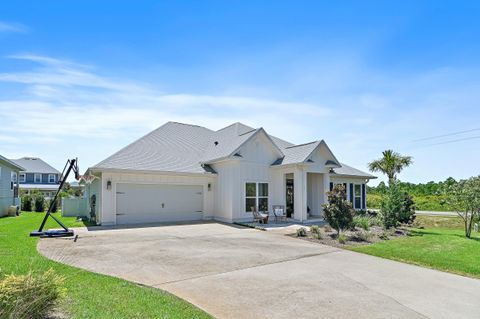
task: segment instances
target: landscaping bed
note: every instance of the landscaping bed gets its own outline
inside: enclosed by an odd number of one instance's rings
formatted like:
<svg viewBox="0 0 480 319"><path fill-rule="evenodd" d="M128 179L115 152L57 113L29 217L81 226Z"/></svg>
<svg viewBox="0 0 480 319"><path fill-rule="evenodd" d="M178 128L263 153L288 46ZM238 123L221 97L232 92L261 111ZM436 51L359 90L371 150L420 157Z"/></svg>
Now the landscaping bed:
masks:
<svg viewBox="0 0 480 319"><path fill-rule="evenodd" d="M362 246L383 241L407 236L409 232L408 227L402 227L392 230L385 230L379 226L372 226L367 230L357 227L351 230L347 230L341 233L340 238L337 233L337 232L328 226L318 227L313 226L314 231L312 233L312 227L304 228L306 232L299 231L295 234L291 234L290 236L299 238L305 240L335 247L344 248L347 246Z"/></svg>

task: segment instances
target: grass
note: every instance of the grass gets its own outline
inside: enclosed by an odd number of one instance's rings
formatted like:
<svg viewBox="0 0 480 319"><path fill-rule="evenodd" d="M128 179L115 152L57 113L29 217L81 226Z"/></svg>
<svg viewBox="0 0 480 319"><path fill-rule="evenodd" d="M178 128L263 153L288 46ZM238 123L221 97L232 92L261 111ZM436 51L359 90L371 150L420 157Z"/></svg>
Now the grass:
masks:
<svg viewBox="0 0 480 319"><path fill-rule="evenodd" d="M25 274L30 270L42 272L51 268L57 273L66 277L67 298L60 306L60 312L68 314L67 318L211 318L209 315L185 301L161 290L142 286L123 280L82 270L52 261L40 255L37 251L36 246L38 239L29 237L29 232L38 228L44 214L34 213L24 213L17 217L10 217L0 218L0 271L5 274ZM83 226L82 222L76 222L74 218L65 218L57 216L69 227ZM45 227L50 228L59 228L51 218Z"/></svg>
<svg viewBox="0 0 480 319"><path fill-rule="evenodd" d="M472 233L472 239L467 239L464 235L462 220L458 217L422 216L417 216L417 224L425 229L416 228L411 230L409 236L401 238L377 243L365 246L349 247L351 250L394 260L418 265L480 279L480 233Z"/></svg>

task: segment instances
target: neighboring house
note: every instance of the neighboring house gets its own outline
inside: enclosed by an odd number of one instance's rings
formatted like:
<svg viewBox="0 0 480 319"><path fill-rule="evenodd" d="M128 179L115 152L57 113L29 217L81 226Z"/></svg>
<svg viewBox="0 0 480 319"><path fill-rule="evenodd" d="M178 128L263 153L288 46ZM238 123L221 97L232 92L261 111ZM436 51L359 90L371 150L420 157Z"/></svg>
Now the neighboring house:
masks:
<svg viewBox="0 0 480 319"><path fill-rule="evenodd" d="M356 209L366 209L366 182L375 177L347 165L341 164L323 140L296 145L270 135L262 128L255 129L238 122L217 131L194 125L169 122L122 149L89 169L87 173L99 177L89 186L90 202L89 207L95 211L98 223L105 225L214 219L225 222L252 221L251 207L272 212L272 205L285 205L288 209L289 217L301 222L311 218L322 218L322 206L326 201L326 193L336 184L345 184L348 198L352 201Z"/></svg>
<svg viewBox="0 0 480 319"><path fill-rule="evenodd" d="M25 171L20 173L18 179L20 187L20 190L30 193L35 190L40 191L47 199L54 196L55 192L58 190L60 177L61 173L57 170L39 158L33 157L23 157L23 158L12 160L11 161L25 168Z"/></svg>
<svg viewBox="0 0 480 319"><path fill-rule="evenodd" d="M24 168L10 160L0 155L0 216L7 215L8 207L12 205L20 205L18 194L18 186L17 177Z"/></svg>

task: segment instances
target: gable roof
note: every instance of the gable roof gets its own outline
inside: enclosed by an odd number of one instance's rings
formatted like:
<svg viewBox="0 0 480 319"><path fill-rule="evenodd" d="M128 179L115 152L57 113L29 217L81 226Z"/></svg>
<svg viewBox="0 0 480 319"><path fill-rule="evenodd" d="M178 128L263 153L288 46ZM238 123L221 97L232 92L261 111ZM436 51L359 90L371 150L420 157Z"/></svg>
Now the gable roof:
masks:
<svg viewBox="0 0 480 319"><path fill-rule="evenodd" d="M19 171L25 171L25 168L12 161L1 155L0 156L0 162L9 167Z"/></svg>
<svg viewBox="0 0 480 319"><path fill-rule="evenodd" d="M168 122L160 127L130 144L89 169L95 170L110 169L152 171L187 173L216 173L209 164L234 156L240 147L259 134L265 134L279 154L279 159L272 165L280 165L300 163L304 163L317 148L324 144L332 158L334 164L341 165L323 140L297 145L268 134L263 128L256 129L238 122L216 131L201 126L172 122Z"/></svg>
<svg viewBox="0 0 480 319"><path fill-rule="evenodd" d="M11 161L20 166L23 167L25 172L31 173L54 174L60 174L60 172L47 163L41 159L36 157L22 157L24 158L16 159L12 159Z"/></svg>

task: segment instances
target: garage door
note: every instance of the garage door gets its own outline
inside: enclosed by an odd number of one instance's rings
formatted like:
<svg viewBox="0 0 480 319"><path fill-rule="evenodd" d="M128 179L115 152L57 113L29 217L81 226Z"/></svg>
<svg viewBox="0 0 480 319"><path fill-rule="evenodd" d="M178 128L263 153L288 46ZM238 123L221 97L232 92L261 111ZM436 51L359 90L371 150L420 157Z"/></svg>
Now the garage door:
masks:
<svg viewBox="0 0 480 319"><path fill-rule="evenodd" d="M202 219L203 213L203 187L194 185L167 185L131 184L117 184L116 191L116 202L117 224L151 223L158 222L185 221Z"/></svg>

